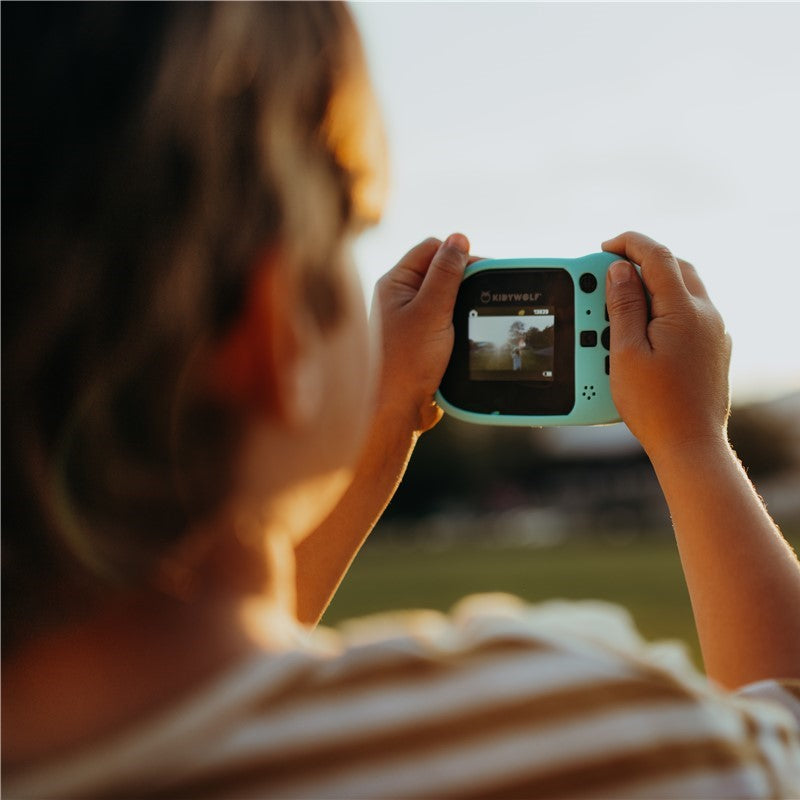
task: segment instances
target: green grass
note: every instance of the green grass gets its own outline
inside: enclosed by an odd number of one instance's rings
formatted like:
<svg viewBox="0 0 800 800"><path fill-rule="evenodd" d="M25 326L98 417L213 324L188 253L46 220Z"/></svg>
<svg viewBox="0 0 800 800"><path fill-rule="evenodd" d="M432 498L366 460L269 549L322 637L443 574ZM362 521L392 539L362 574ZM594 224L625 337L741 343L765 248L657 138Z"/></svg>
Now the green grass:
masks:
<svg viewBox="0 0 800 800"><path fill-rule="evenodd" d="M378 540L368 543L359 555L323 618L323 625L333 625L346 618L392 609L415 608L449 609L456 601L467 594L499 591L512 593L532 602L557 598L580 599L603 599L620 604L631 612L640 631L648 639L678 638L685 642L698 666L702 664L689 601L675 545L671 537L655 536L617 545L597 538L579 538L546 549L498 548L469 543L455 545L445 550L415 547ZM792 537L795 548L800 542L800 537Z"/></svg>

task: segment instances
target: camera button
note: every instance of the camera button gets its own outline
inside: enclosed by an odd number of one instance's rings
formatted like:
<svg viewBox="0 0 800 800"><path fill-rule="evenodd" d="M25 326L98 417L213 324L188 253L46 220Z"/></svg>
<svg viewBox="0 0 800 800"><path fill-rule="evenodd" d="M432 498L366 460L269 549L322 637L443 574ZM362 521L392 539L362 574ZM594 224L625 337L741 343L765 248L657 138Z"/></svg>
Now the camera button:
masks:
<svg viewBox="0 0 800 800"><path fill-rule="evenodd" d="M582 291L586 293L593 293L597 287L597 279L592 273L583 273L579 279L579 285Z"/></svg>
<svg viewBox="0 0 800 800"><path fill-rule="evenodd" d="M608 350L610 349L610 327L606 327L603 331L601 335L601 342L604 348Z"/></svg>
<svg viewBox="0 0 800 800"><path fill-rule="evenodd" d="M606 375L610 375L610 356L606 355L608 356L605 356L605 371Z"/></svg>
<svg viewBox="0 0 800 800"><path fill-rule="evenodd" d="M585 330L580 332L580 345L583 347L597 347L597 335L596 331L592 330Z"/></svg>

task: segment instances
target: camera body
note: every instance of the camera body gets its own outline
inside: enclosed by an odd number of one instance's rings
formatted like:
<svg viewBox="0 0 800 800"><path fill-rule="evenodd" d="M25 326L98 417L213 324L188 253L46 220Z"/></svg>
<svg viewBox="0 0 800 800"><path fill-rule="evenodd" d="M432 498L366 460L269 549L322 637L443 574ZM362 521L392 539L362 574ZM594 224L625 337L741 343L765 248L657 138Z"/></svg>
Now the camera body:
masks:
<svg viewBox="0 0 800 800"><path fill-rule="evenodd" d="M468 267L458 292L454 312L455 346L435 399L446 412L462 420L479 424L533 426L594 425L620 421L610 393L610 331L605 298L606 272L621 257L607 253L597 253L575 259L522 258L478 261Z"/></svg>

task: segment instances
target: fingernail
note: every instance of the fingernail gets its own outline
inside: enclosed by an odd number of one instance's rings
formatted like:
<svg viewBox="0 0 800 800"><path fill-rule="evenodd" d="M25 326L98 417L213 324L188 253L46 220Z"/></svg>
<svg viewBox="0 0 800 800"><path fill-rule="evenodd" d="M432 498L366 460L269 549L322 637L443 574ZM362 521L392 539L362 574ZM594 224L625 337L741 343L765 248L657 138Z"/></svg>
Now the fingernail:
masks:
<svg viewBox="0 0 800 800"><path fill-rule="evenodd" d="M466 255L469 251L469 242L463 234L458 233L454 233L447 238L444 244L446 246L453 247Z"/></svg>
<svg viewBox="0 0 800 800"><path fill-rule="evenodd" d="M632 267L628 261L617 261L612 264L609 269L609 276L612 284L621 284L629 281L632 277Z"/></svg>

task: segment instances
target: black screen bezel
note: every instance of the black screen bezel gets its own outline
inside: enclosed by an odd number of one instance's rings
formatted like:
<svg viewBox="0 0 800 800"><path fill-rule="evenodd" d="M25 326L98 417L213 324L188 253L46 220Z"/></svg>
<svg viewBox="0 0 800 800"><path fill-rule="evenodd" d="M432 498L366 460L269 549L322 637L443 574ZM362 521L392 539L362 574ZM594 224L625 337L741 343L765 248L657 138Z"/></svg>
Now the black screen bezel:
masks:
<svg viewBox="0 0 800 800"><path fill-rule="evenodd" d="M460 409L475 413L511 415L550 416L570 414L575 404L575 292L573 278L566 269L545 267L491 269L479 271L465 279L459 288L454 311L455 342L450 361L441 382L440 391L445 400ZM527 305L548 306L554 310L555 328L553 378L545 380L471 380L469 373L469 353L468 320L470 310L482 306L481 298L487 291L491 295L534 293L539 295L535 303L523 303ZM509 314L520 302L508 301ZM492 306L505 305L501 302L489 301Z"/></svg>

